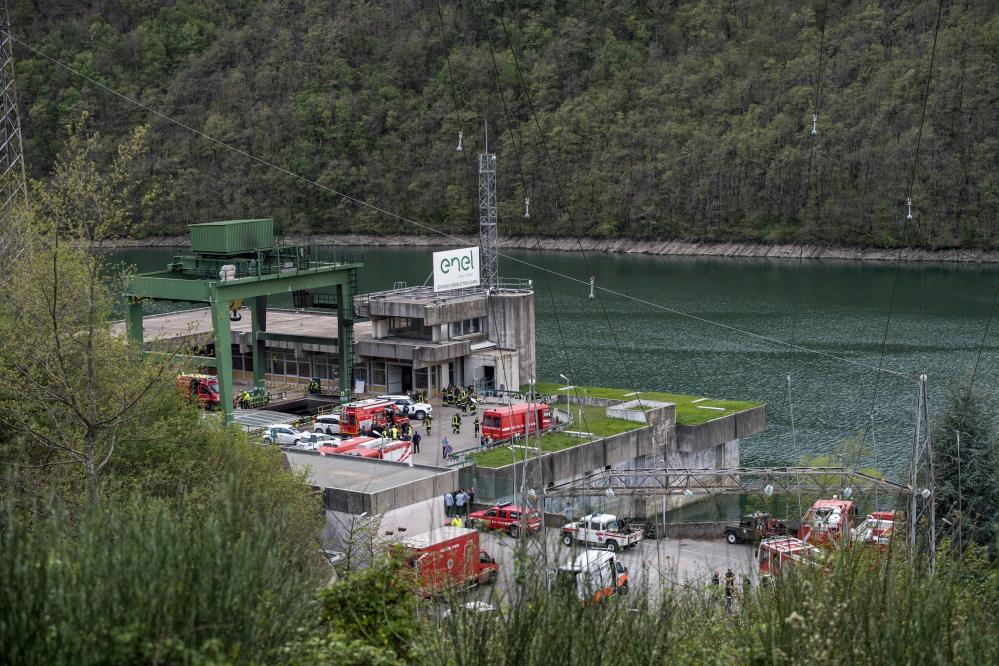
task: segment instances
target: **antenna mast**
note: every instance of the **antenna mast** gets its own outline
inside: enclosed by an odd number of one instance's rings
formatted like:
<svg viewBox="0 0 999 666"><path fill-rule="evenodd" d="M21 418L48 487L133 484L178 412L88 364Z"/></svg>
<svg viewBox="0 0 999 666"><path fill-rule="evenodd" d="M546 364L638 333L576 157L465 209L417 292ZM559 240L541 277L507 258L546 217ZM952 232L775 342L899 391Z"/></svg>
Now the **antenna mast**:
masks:
<svg viewBox="0 0 999 666"><path fill-rule="evenodd" d="M6 0L0 0L0 212L5 220L10 220L9 212L16 205L22 203L26 206L28 202L21 130L18 112L14 70L13 43L10 33L9 11ZM0 229L0 233L7 235L8 229Z"/></svg>
<svg viewBox="0 0 999 666"><path fill-rule="evenodd" d="M488 126L487 121L484 125L485 135L485 152L479 154L479 194L480 210L479 217L480 231L481 269L480 276L482 287L488 291L494 291L499 287L497 244L496 165L496 155L488 152Z"/></svg>
<svg viewBox="0 0 999 666"><path fill-rule="evenodd" d="M931 572L935 572L936 556L936 535L934 457L931 433L927 388L927 374L922 374L919 379L916 409L916 419L909 480L910 487L907 541L911 558L915 558L918 549L922 548L927 555ZM919 538L921 531L923 538Z"/></svg>

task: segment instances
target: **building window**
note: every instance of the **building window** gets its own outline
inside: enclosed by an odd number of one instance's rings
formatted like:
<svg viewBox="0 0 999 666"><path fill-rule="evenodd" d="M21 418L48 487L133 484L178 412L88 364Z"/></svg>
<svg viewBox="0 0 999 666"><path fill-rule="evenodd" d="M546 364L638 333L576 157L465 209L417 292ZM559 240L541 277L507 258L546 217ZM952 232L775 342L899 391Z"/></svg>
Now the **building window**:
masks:
<svg viewBox="0 0 999 666"><path fill-rule="evenodd" d="M294 351L290 350L276 349L269 349L271 374L293 377L311 377L309 359L305 358L299 359L295 357Z"/></svg>
<svg viewBox="0 0 999 666"><path fill-rule="evenodd" d="M233 370L249 371L253 371L253 363L252 352L249 351L245 353L241 352L240 347L237 343L231 346L232 366Z"/></svg>
<svg viewBox="0 0 999 666"><path fill-rule="evenodd" d="M470 335L477 334L482 332L482 317L477 317L463 320L458 322L454 322L450 324L450 332L451 338L455 338Z"/></svg>
<svg viewBox="0 0 999 666"><path fill-rule="evenodd" d="M371 364L371 383L377 385L386 385L385 374L385 361L373 360Z"/></svg>
<svg viewBox="0 0 999 666"><path fill-rule="evenodd" d="M429 388L428 379L429 381L429 368L423 368L414 370L414 388L426 390Z"/></svg>
<svg viewBox="0 0 999 666"><path fill-rule="evenodd" d="M338 378L339 369L338 366L338 357L328 353L320 352L312 353L312 372L311 376L323 379L334 379Z"/></svg>
<svg viewBox="0 0 999 666"><path fill-rule="evenodd" d="M424 320L419 318L397 317L390 317L388 327L390 336L395 336L411 338L432 339L432 328L423 324Z"/></svg>

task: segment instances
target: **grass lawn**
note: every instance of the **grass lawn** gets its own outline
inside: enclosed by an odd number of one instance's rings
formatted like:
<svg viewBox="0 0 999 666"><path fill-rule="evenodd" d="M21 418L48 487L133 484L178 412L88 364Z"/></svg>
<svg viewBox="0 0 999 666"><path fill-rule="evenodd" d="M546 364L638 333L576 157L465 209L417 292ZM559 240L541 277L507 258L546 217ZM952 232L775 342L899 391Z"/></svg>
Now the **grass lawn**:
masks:
<svg viewBox="0 0 999 666"><path fill-rule="evenodd" d="M605 407L583 406L583 422L579 424L578 407L573 405L572 412L576 421L571 430L591 432L597 438L621 433L643 427L642 423L607 417ZM493 468L505 466L514 462L513 453L510 446L497 446L486 451L468 454L479 466ZM552 452L568 448L585 442L589 439L561 432L542 434L540 439L542 451ZM531 453L522 448L517 448L517 461L530 457ZM534 446L537 440L532 438L530 446Z"/></svg>
<svg viewBox="0 0 999 666"><path fill-rule="evenodd" d="M649 400L675 403L677 411L677 424L682 425L696 425L717 418L760 406L762 403L734 400L722 400L708 399L696 396L649 391L644 391L637 395L626 396L631 390L625 389L598 387L578 387L579 396L615 399L627 401L641 398ZM557 391L562 385L555 383L539 382L536 387L539 392L556 396L565 393ZM723 409L702 409L702 407L711 407Z"/></svg>

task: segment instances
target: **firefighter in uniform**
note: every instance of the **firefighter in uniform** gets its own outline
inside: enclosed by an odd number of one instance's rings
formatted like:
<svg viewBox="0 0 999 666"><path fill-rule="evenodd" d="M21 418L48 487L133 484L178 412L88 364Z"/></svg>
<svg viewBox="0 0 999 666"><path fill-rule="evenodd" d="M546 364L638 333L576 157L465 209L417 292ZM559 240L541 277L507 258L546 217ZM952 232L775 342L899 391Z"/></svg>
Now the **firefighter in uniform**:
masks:
<svg viewBox="0 0 999 666"><path fill-rule="evenodd" d="M432 423L432 419L430 415L427 415L424 420L425 429L428 437L431 435Z"/></svg>
<svg viewBox="0 0 999 666"><path fill-rule="evenodd" d="M480 428L480 421L477 415L473 423L474 432L474 436L478 439Z"/></svg>
<svg viewBox="0 0 999 666"><path fill-rule="evenodd" d="M475 415L477 412L477 400L473 397L469 397L469 407L472 414Z"/></svg>
<svg viewBox="0 0 999 666"><path fill-rule="evenodd" d="M459 414L455 413L452 419L452 430L453 434L460 434L461 418Z"/></svg>

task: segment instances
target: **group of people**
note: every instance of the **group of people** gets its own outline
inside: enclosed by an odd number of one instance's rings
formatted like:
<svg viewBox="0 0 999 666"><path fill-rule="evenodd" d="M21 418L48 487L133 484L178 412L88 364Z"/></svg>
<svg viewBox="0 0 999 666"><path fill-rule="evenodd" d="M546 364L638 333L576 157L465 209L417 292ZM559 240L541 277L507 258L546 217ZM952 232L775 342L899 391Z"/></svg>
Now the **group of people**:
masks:
<svg viewBox="0 0 999 666"><path fill-rule="evenodd" d="M444 494L445 515L449 518L457 518L460 526L461 519L467 517L470 509L469 508L474 501L475 493L474 487L467 490L460 488L456 491L450 491Z"/></svg>
<svg viewBox="0 0 999 666"><path fill-rule="evenodd" d="M724 593L726 609L731 611L736 591L736 576L730 566L726 572L724 578ZM743 592L747 596L751 588L751 582L748 575L743 574L742 580ZM721 585L721 577L717 571L713 573L711 581L714 589L718 589Z"/></svg>
<svg viewBox="0 0 999 666"><path fill-rule="evenodd" d="M455 406L461 411L462 415L467 415L470 410L473 415L476 413L478 400L473 387L449 386L442 392L443 406Z"/></svg>

